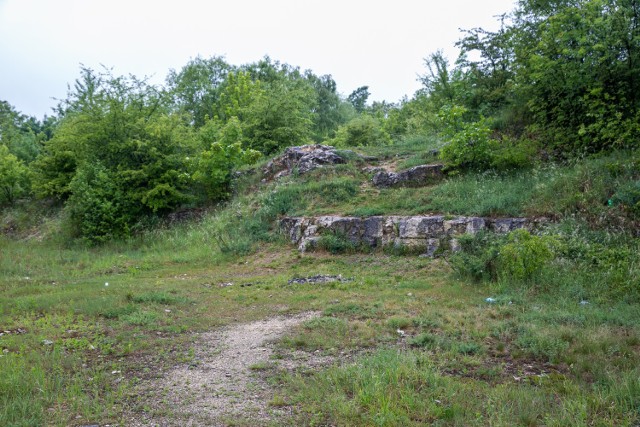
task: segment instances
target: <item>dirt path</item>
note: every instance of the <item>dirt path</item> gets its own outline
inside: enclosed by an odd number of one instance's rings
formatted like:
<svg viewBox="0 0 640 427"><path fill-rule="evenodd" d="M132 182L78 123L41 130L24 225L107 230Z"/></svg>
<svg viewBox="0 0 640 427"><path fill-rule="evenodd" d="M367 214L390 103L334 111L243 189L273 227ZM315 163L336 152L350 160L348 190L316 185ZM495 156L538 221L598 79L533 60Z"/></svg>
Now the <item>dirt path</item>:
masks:
<svg viewBox="0 0 640 427"><path fill-rule="evenodd" d="M251 323L229 327L213 332L201 334L196 347L195 363L175 368L165 376L148 385L148 391L153 397L151 402L144 402L153 409L153 415L145 419L130 420L128 425L140 426L225 426L230 424L258 426L273 423L285 425L290 409L268 404L274 397L273 391L257 372L275 363L281 368L292 369L301 366L315 366L330 363L329 357L293 353L283 361L272 361L274 341L282 337L285 332L294 326L317 315L316 313L304 313L289 317L277 317Z"/></svg>

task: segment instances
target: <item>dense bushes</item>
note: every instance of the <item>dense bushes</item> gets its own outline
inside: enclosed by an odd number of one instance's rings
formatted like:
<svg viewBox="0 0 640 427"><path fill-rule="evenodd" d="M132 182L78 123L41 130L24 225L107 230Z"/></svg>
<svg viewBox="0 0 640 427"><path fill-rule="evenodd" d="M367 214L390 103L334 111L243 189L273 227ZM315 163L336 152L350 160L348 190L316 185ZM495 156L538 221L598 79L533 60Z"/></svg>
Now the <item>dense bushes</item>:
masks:
<svg viewBox="0 0 640 427"><path fill-rule="evenodd" d="M8 148L0 143L0 206L7 204L11 204L19 197L25 195L28 191L29 186L28 171L24 164L14 155L10 153Z"/></svg>
<svg viewBox="0 0 640 427"><path fill-rule="evenodd" d="M637 261L638 242L630 238L616 238L608 232L601 232L596 236L579 224L571 223L556 227L553 234L533 235L521 229L503 236L481 232L474 236L463 236L460 240L462 250L451 257L451 265L459 275L477 281L493 282L505 292L512 292L522 288L533 290L553 290L554 294L582 299L602 301L613 300L640 301L640 271Z"/></svg>

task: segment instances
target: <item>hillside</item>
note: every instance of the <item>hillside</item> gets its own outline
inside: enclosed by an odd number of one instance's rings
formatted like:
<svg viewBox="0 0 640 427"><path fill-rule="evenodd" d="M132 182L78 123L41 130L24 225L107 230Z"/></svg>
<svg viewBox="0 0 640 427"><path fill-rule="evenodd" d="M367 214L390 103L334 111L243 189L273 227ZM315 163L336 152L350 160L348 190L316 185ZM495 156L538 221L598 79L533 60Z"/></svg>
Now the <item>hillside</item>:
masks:
<svg viewBox="0 0 640 427"><path fill-rule="evenodd" d="M168 71L165 83L83 67L50 118L28 117L0 99L0 426L358 425L635 426L640 424L640 191L640 2L627 0L519 1L513 11L498 17L499 30L462 30L457 61L451 63L440 50L426 55L418 91L396 103L370 102L368 85L343 95L331 74L321 75L269 58L237 66L218 56L192 58L180 69Z"/></svg>
<svg viewBox="0 0 640 427"><path fill-rule="evenodd" d="M638 238L621 208L591 201L637 177L637 153L619 153L570 165L541 165L523 173L446 176L407 187L376 188L371 179L377 168L402 170L421 161L425 148L411 144L347 153L345 164L325 165L309 172L275 178L260 167L238 174L233 201L202 213L200 218L166 225L127 241L95 247L59 242L45 233L57 220L55 214L18 238L2 237L2 292L2 421L8 425L373 425L487 425L632 425L638 421L640 344ZM373 248L351 243L348 235L332 232L321 237L318 248L301 253L279 230L278 220L286 216L416 216L437 214L448 220L464 215L500 218L511 216L549 218L543 228L532 232L484 233L459 237L461 251L441 250L433 258L417 256L423 251L399 246Z"/></svg>

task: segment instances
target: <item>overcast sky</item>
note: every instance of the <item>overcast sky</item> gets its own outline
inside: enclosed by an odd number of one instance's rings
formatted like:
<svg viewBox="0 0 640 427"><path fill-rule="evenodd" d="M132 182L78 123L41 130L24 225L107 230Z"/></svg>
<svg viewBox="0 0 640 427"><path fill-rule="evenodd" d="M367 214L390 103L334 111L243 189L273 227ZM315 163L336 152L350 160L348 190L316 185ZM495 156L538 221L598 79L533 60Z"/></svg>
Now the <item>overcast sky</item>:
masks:
<svg viewBox="0 0 640 427"><path fill-rule="evenodd" d="M152 75L152 81L161 85L170 69L179 69L194 57L224 56L229 63L236 65L257 61L264 56L321 74L331 74L337 82L339 91L346 95L359 86L369 85L372 100L397 101L405 95L410 96L420 87L415 77L424 71L423 57L441 47L453 62L458 53L453 44L460 38L459 28L497 28L495 16L513 9L514 0L398 0L394 1L360 0L178 0L0 0L0 100L6 100L21 112L39 117L49 113L56 102L51 98L64 98L68 84L78 77L80 64L94 68L103 64L114 69L115 74L133 74L139 77Z"/></svg>

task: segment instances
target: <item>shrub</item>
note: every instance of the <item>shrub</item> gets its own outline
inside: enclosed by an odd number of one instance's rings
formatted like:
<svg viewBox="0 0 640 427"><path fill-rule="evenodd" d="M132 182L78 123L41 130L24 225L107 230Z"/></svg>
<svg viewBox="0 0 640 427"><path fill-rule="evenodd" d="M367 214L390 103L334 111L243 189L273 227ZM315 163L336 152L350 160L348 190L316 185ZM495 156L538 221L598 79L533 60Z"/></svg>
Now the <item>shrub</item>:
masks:
<svg viewBox="0 0 640 427"><path fill-rule="evenodd" d="M466 235L460 236L458 240L461 247L461 251L453 255L450 260L452 266L456 273L463 277L469 278L475 282L479 282L485 280L497 280L497 260L499 253L499 237L489 233L481 232L475 235Z"/></svg>
<svg viewBox="0 0 640 427"><path fill-rule="evenodd" d="M559 244L557 240L549 236L535 236L523 229L512 231L506 238L507 242L499 247L498 259L498 276L500 279L524 282L530 281L537 277L546 263L553 259L554 255L553 248Z"/></svg>
<svg viewBox="0 0 640 427"><path fill-rule="evenodd" d="M387 145L391 143L391 138L377 119L369 116L361 116L352 120L338 129L336 137L329 142L336 146L364 146Z"/></svg>
<svg viewBox="0 0 640 427"><path fill-rule="evenodd" d="M544 266L554 258L556 249L561 245L557 238L549 236L536 236L523 229L516 230L505 236L496 235L489 233L479 233L475 236L465 235L459 238L462 251L452 256L451 261L452 265L458 274L476 281L484 280L514 282L518 283L529 282L538 278Z"/></svg>
<svg viewBox="0 0 640 427"><path fill-rule="evenodd" d="M442 128L442 132L449 142L441 149L441 156L452 169L475 169L480 170L489 168L492 163L492 151L498 147L495 140L490 139L491 130L488 125L487 121L483 118L476 122L463 122L463 116L466 110L463 106L444 107L438 115Z"/></svg>
<svg viewBox="0 0 640 427"><path fill-rule="evenodd" d="M28 171L22 162L14 155L10 153L8 148L4 145L0 144L0 207L4 204L12 204L16 198L20 197L28 192Z"/></svg>
<svg viewBox="0 0 640 427"><path fill-rule="evenodd" d="M86 165L79 169L69 186L72 194L68 202L67 208L70 212L70 217L81 235L88 241L94 244L107 241L114 238L128 236L134 210L134 206L128 205L128 200L116 183L116 181L110 172L99 164L95 165Z"/></svg>
<svg viewBox="0 0 640 427"><path fill-rule="evenodd" d="M348 239L344 234L338 233L326 233L321 236L318 242L318 247L327 251L333 254L338 254L350 252L354 252L357 248L355 244Z"/></svg>
<svg viewBox="0 0 640 427"><path fill-rule="evenodd" d="M619 187L615 193L608 202L610 206L620 205L624 206L635 218L640 218L640 180L633 182L629 182Z"/></svg>

